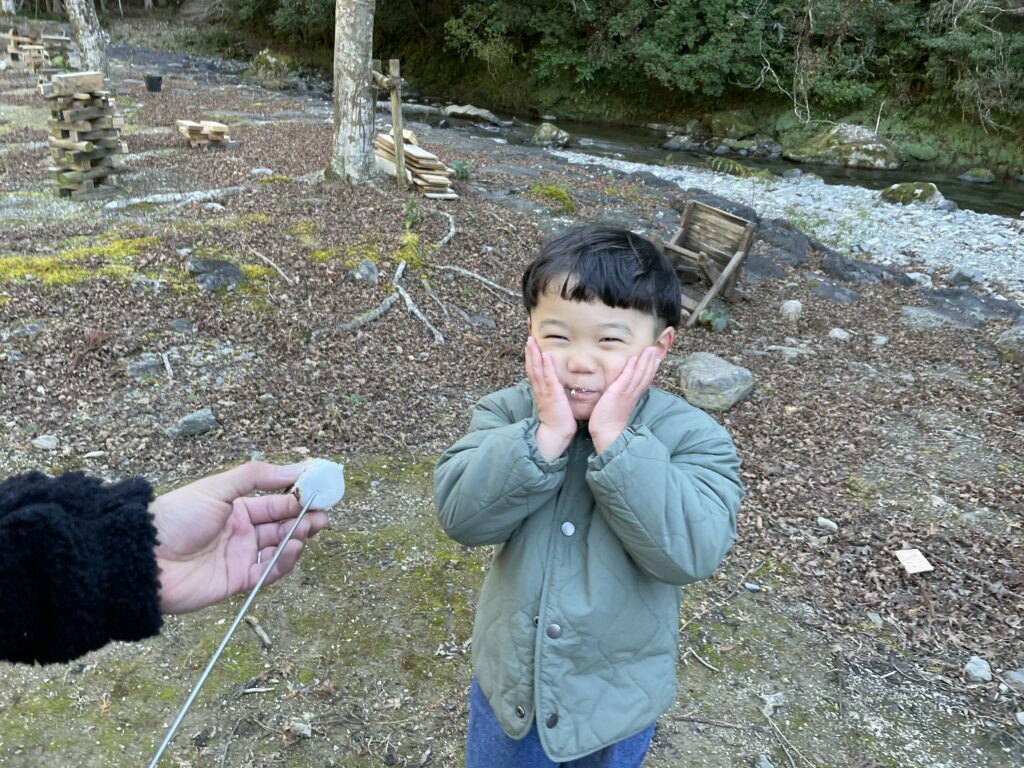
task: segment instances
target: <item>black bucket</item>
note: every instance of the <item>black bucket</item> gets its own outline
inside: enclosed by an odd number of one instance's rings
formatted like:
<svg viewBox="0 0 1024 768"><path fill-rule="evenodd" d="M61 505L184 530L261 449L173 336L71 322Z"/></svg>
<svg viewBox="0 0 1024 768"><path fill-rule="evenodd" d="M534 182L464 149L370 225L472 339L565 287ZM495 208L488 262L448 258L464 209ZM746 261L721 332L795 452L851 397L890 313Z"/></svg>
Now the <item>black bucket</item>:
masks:
<svg viewBox="0 0 1024 768"><path fill-rule="evenodd" d="M150 92L160 92L162 85L162 76L155 74L145 74L144 78L146 90Z"/></svg>

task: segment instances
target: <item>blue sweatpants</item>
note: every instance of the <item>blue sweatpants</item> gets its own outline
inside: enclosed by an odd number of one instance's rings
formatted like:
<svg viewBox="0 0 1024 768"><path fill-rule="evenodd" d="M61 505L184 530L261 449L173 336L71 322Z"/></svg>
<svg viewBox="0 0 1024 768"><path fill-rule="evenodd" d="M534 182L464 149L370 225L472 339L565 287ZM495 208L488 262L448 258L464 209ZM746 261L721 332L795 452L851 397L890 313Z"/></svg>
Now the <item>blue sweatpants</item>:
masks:
<svg viewBox="0 0 1024 768"><path fill-rule="evenodd" d="M643 731L582 758L564 763L555 763L544 754L539 738L535 721L527 734L522 740L515 740L506 735L497 720L490 705L474 677L471 685L469 722L466 755L466 768L563 768L639 768L651 742L655 728L653 724Z"/></svg>

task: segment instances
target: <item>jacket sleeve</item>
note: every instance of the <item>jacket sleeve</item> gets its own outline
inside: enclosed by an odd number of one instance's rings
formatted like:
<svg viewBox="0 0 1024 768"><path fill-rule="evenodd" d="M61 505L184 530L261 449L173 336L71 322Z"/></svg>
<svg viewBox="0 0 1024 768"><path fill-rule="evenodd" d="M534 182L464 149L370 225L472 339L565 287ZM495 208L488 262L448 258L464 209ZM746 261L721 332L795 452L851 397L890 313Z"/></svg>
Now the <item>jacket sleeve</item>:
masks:
<svg viewBox="0 0 1024 768"><path fill-rule="evenodd" d="M435 469L434 486L436 510L441 526L450 537L468 547L504 543L530 514L549 503L563 481L567 459L563 456L554 462L547 462L540 453L535 440L538 421L535 416L519 418L500 400L500 393L486 397L478 403L470 424L469 433L441 455Z"/></svg>
<svg viewBox="0 0 1024 768"><path fill-rule="evenodd" d="M739 476L739 461L733 443L723 428L701 411L697 423L688 420L685 427L678 423L658 430L662 435L675 434L675 445L670 447L646 426L630 427L600 455L591 457L587 477L598 508L637 566L654 579L679 586L708 578L718 566L735 538L736 516L743 491Z"/></svg>
<svg viewBox="0 0 1024 768"><path fill-rule="evenodd" d="M161 625L158 595L159 583L155 554L156 532L148 508L153 492L147 481L135 478L109 486L80 472L71 472L54 479L35 471L0 482L0 617L0 658L11 661L50 663L67 661L114 640L137 640L157 633Z"/></svg>

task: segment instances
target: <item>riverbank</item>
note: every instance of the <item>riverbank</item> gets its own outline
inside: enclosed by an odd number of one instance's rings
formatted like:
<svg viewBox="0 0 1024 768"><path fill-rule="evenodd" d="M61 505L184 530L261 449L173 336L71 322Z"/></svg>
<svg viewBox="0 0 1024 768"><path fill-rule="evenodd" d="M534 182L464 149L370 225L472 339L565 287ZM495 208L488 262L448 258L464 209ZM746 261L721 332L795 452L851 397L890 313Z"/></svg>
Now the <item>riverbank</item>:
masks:
<svg viewBox="0 0 1024 768"><path fill-rule="evenodd" d="M86 470L109 479L144 473L164 489L254 455L285 461L322 454L349 466L350 494L293 576L262 593L254 614L273 641L269 649L243 626L194 706L167 759L196 766L459 766L462 761L473 607L489 552L462 548L442 537L433 519L429 472L436 454L464 431L475 399L522 377L523 311L515 293L522 269L547 234L574 221L611 221L660 236L671 232L690 184L721 194L736 180L722 174L672 181L652 173L586 165L534 148L499 143L483 130L412 125L428 150L469 170L454 202L435 202L397 189L387 180L356 190L322 182L333 129L323 103L183 66L169 73L159 94L143 87L144 59L114 59L128 153L122 206L56 200L47 177L46 108L29 77L0 76L0 477L32 467ZM726 331L683 330L656 384L681 395L678 367L691 352L711 352L750 370L756 385L748 398L717 417L737 441L747 490L736 544L716 577L687 591L680 612L679 701L659 720L649 768L813 765L1011 768L1024 758L1019 712L1024 711L1024 636L1018 601L1024 592L1022 370L999 355L995 341L1013 322L1012 310L976 288L947 285L939 265L927 288L872 270L775 219L770 200L793 191L781 184L761 193L746 180L721 205L757 203L761 234L744 277L751 300L733 306ZM220 638L232 606L169 619L162 636L140 644L111 646L70 665L36 668L0 666L0 754L9 766L144 764ZM222 120L239 146L223 150L191 149L173 127L180 118ZM226 261L241 275L232 290L206 291L188 267L197 257ZM948 296L982 303L959 311L971 324L910 323ZM893 552L920 547L937 568L926 575L906 575ZM372 321L359 322L391 297L398 282L444 343L397 298ZM179 420L208 407L203 434L172 437ZM824 207L837 189L805 180L811 196ZM781 302L804 303L796 324L779 316ZM988 664L989 678L971 676L964 669L974 655ZM803 214L829 221L843 206Z"/></svg>

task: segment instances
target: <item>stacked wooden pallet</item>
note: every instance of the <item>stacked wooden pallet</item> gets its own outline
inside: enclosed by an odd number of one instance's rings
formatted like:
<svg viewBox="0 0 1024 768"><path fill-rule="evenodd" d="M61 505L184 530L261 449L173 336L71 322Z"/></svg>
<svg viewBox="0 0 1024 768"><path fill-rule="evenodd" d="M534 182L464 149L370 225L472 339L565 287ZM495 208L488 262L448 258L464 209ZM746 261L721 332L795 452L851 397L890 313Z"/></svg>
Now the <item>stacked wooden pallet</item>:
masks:
<svg viewBox="0 0 1024 768"><path fill-rule="evenodd" d="M79 200L97 199L117 194L115 175L126 170L119 162L119 156L127 152L127 147L121 140L120 135L123 119L115 115L113 99L101 72L55 74L48 83L39 84L39 91L46 98L52 101L49 144L53 163L48 170L56 184L58 196Z"/></svg>
<svg viewBox="0 0 1024 768"><path fill-rule="evenodd" d="M411 132L405 130L403 145L407 181L411 183L429 199L458 199L459 195L452 190L450 180L454 172L435 156L417 145ZM373 139L379 168L390 175L396 175L395 140L389 133L380 133Z"/></svg>
<svg viewBox="0 0 1024 768"><path fill-rule="evenodd" d="M34 71L47 76L67 68L69 63L69 54L72 41L65 35L44 35L37 37L22 34L12 28L0 35L0 52L9 62L12 69Z"/></svg>
<svg viewBox="0 0 1024 768"><path fill-rule="evenodd" d="M227 146L232 142L228 134L229 127L223 123L205 120L197 122L188 120L177 120L176 125L180 134L189 140L191 148L213 146Z"/></svg>

